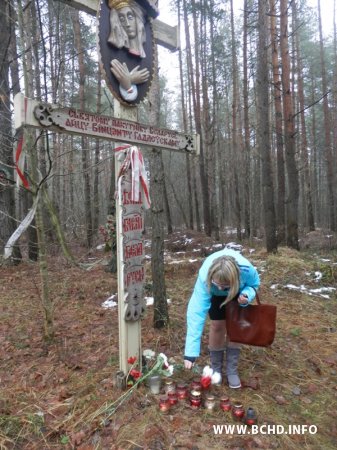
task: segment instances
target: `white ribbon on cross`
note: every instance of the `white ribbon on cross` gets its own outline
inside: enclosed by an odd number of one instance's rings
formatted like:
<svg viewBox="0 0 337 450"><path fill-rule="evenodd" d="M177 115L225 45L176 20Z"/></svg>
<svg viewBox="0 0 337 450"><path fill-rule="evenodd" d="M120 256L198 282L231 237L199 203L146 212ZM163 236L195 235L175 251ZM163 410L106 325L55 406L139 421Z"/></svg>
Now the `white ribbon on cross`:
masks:
<svg viewBox="0 0 337 450"><path fill-rule="evenodd" d="M145 167L143 156L141 152L138 147L134 146L123 146L115 149L116 152L124 150L127 150L127 154L120 171L118 175L117 183L121 176L130 166L132 175L131 178L131 200L135 202L139 201L141 195L142 203L145 209L149 209L151 204L149 192L149 186L148 179Z"/></svg>

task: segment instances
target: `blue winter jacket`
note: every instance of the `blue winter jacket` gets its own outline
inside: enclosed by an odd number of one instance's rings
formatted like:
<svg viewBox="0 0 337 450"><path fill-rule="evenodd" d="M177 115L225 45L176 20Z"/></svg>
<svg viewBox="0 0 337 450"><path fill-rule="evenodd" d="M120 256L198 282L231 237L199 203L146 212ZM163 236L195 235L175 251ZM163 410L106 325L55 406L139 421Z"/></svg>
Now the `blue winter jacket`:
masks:
<svg viewBox="0 0 337 450"><path fill-rule="evenodd" d="M228 292L219 290L216 286L212 285L210 291L207 285L207 277L209 269L215 259L225 255L234 257L240 269L240 285L239 294L246 294L249 303L255 298L255 290L260 286L260 280L257 271L251 263L237 251L225 248L208 256L205 260L200 269L193 293L189 302L187 312L187 331L185 349L184 355L188 357L198 357L200 354L201 338L207 314L211 304L211 298L213 295L226 296Z"/></svg>

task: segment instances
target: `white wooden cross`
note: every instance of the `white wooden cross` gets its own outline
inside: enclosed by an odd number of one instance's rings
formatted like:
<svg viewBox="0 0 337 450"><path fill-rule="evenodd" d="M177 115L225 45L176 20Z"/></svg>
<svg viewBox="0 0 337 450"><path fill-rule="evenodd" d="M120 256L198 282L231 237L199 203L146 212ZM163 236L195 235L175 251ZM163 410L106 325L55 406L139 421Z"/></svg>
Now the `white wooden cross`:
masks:
<svg viewBox="0 0 337 450"><path fill-rule="evenodd" d="M114 104L114 117L94 114L94 113L42 103L32 99L27 99L21 94L17 94L14 100L15 118L15 128L27 127L42 128L62 133L82 135L140 146L163 148L174 151L195 153L199 153L199 135L189 135L175 131L137 123L137 108L124 107L117 99ZM144 209L140 202L131 200L131 174L129 169L120 179L118 185L119 191L116 206L118 289L119 351L120 371L127 375L129 366L127 361L129 357L134 356L141 362L141 323L139 319L144 307L143 285L145 277L143 264L145 253L142 233L144 224ZM154 38L157 43L171 50L176 50L179 46L179 36L177 27L172 27L157 20L153 20ZM58 0L93 15L97 14L99 0ZM116 179L126 155L125 151L115 155Z"/></svg>
<svg viewBox="0 0 337 450"><path fill-rule="evenodd" d="M14 97L15 128L27 127L40 128L61 133L82 135L135 145L140 146L149 146L174 151L190 153L198 153L199 145L199 139L197 135L191 135L171 130L156 127L120 118L122 114L117 108L115 117L100 115L90 112L43 103L25 97L19 93ZM145 254L142 234L144 226L144 211L141 203L131 201L130 169L122 178L119 188L119 194L116 204L118 288L120 370L126 373L128 368L127 359L131 356L141 357L141 333L139 317L141 310L146 306L138 299L144 280L144 272L143 261ZM115 155L116 179L126 156L126 152L120 152ZM130 311L130 303L137 303L138 307ZM137 108L127 109L123 107L128 112L134 112ZM135 297L136 301L129 302L131 297ZM116 100L116 106L121 105Z"/></svg>

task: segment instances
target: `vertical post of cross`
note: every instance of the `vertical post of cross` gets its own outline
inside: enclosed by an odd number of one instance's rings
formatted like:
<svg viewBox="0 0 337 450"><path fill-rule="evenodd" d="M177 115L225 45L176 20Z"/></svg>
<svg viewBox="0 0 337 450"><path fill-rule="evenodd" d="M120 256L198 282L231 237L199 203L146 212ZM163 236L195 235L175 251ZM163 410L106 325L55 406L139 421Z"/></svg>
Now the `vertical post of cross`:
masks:
<svg viewBox="0 0 337 450"><path fill-rule="evenodd" d="M119 335L119 361L120 369L126 375L129 367L127 358L136 356L140 364L141 362L141 320L125 320L128 306L127 278L127 268L126 253L124 249L126 236L123 227L123 204L125 201L123 197L123 180L117 178L126 156L127 150L115 153L115 169L118 194L116 201L116 226L117 248L117 270L118 292L118 313ZM123 106L116 98L114 101L114 109L115 117L130 120L137 122L138 117L137 108L131 108Z"/></svg>

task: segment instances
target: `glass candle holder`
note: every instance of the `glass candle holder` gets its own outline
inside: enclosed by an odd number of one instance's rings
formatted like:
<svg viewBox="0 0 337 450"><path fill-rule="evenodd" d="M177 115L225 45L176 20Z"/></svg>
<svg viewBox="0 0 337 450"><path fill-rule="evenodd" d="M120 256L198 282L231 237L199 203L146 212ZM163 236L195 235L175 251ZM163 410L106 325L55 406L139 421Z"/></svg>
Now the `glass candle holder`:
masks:
<svg viewBox="0 0 337 450"><path fill-rule="evenodd" d="M173 406L177 404L178 402L178 398L176 392L171 391L167 393L168 397L168 398L170 406Z"/></svg>
<svg viewBox="0 0 337 450"><path fill-rule="evenodd" d="M227 396L222 396L220 400L220 408L224 411L230 411L232 407L230 400Z"/></svg>
<svg viewBox="0 0 337 450"><path fill-rule="evenodd" d="M232 405L232 415L235 420L240 421L242 420L245 414L245 411L241 402L234 402Z"/></svg>
<svg viewBox="0 0 337 450"><path fill-rule="evenodd" d="M246 414L244 418L244 421L246 425L253 425L257 424L257 416L256 412L253 408L249 407L246 412Z"/></svg>
<svg viewBox="0 0 337 450"><path fill-rule="evenodd" d="M151 393L155 394L159 394L160 393L161 383L161 377L158 375L153 375L148 378L148 385L151 392Z"/></svg>
<svg viewBox="0 0 337 450"><path fill-rule="evenodd" d="M192 390L190 393L190 402L191 406L193 409L197 409L200 408L201 404L201 392L198 390Z"/></svg>
<svg viewBox="0 0 337 450"><path fill-rule="evenodd" d="M209 410L214 410L216 402L215 401L215 397L212 395L207 395L204 404L205 408Z"/></svg>
<svg viewBox="0 0 337 450"><path fill-rule="evenodd" d="M165 393L168 394L170 392L176 392L176 383L172 380L166 380L165 383L164 390L165 388Z"/></svg>
<svg viewBox="0 0 337 450"><path fill-rule="evenodd" d="M162 396L161 396L159 400L159 409L162 414L166 414L168 413L170 409L170 405L168 396L166 395Z"/></svg>
<svg viewBox="0 0 337 450"><path fill-rule="evenodd" d="M178 383L177 386L176 391L178 399L186 399L188 396L188 391L186 383Z"/></svg>
<svg viewBox="0 0 337 450"><path fill-rule="evenodd" d="M196 378L192 380L191 386L191 390L196 390L201 391L202 389L201 379L200 378Z"/></svg>

